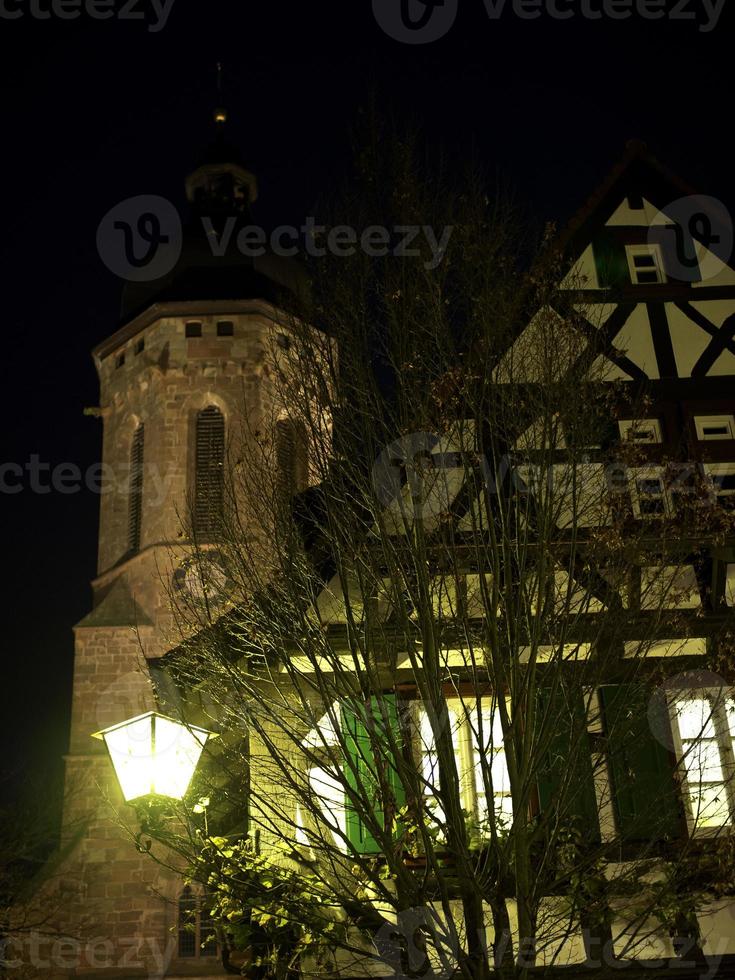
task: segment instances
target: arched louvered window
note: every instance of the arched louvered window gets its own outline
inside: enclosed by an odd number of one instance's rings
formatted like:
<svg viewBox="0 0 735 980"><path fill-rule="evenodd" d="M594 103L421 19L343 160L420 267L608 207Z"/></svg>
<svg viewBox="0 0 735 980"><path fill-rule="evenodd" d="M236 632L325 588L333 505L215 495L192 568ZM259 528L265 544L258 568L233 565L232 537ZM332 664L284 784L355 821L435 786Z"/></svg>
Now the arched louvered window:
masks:
<svg viewBox="0 0 735 980"><path fill-rule="evenodd" d="M195 447L195 477L193 522L195 534L201 538L211 538L216 534L222 514L223 496L225 430L223 413L215 406L210 406L197 413L196 422Z"/></svg>
<svg viewBox="0 0 735 980"><path fill-rule="evenodd" d="M279 420L276 424L275 442L279 489L286 498L305 488L308 481L308 457L305 425L288 418Z"/></svg>
<svg viewBox="0 0 735 980"><path fill-rule="evenodd" d="M194 893L191 886L187 885L180 894L178 905L178 957L183 958L196 958L217 956L217 951L216 935L209 911L203 907L201 898Z"/></svg>
<svg viewBox="0 0 735 980"><path fill-rule="evenodd" d="M129 490L128 521L128 552L135 555L140 549L142 518L143 492L144 436L144 426L141 422L137 427L133 436L130 457Z"/></svg>

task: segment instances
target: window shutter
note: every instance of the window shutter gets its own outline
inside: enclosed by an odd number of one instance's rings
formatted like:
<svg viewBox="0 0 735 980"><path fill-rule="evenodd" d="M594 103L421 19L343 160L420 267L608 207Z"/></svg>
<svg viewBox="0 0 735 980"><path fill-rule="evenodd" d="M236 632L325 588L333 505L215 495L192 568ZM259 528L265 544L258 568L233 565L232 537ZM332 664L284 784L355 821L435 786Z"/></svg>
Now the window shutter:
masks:
<svg viewBox="0 0 735 980"><path fill-rule="evenodd" d="M548 690L540 688L537 694L537 722L540 726L550 713L552 720L551 729L544 737L544 747L540 757L537 785L541 815L556 815L561 822L573 824L587 840L596 842L600 840L599 820L584 702L581 691L560 683L553 694Z"/></svg>
<svg viewBox="0 0 735 980"><path fill-rule="evenodd" d="M281 419L276 424L276 463L279 489L284 499L288 499L295 493L303 489L308 481L307 439L303 423L298 423L291 419Z"/></svg>
<svg viewBox="0 0 735 980"><path fill-rule="evenodd" d="M223 504L224 434L224 418L218 407L210 406L197 413L196 422L194 521L195 535L206 538L211 537L216 533L222 514Z"/></svg>
<svg viewBox="0 0 735 980"><path fill-rule="evenodd" d="M624 247L608 229L604 229L597 234L593 240L593 251L597 274L600 288L619 286L630 283L630 277L626 255Z"/></svg>
<svg viewBox="0 0 735 980"><path fill-rule="evenodd" d="M611 773L613 802L619 833L624 840L656 840L679 836L682 829L681 814L674 781L674 764L668 750L652 733L647 712L648 704L647 691L638 684L603 686L600 690L608 744L608 757Z"/></svg>
<svg viewBox="0 0 735 980"><path fill-rule="evenodd" d="M144 426L141 422L137 427L133 436L130 458L128 522L128 552L135 555L140 549L142 518L143 487L144 435Z"/></svg>
<svg viewBox="0 0 735 980"><path fill-rule="evenodd" d="M381 707L387 712L389 726L394 742L400 745L401 733L395 694L371 698L368 710L372 712L372 732L369 732L364 719L343 706L341 712L344 742L349 761L345 768L347 781L352 789L363 792L369 800L374 800L376 808L374 819L379 826L383 825L386 818L383 806L386 801L382 800L377 766L385 766L385 777L393 798L395 812L405 804L405 793L396 768L395 759L392 754ZM357 852L365 854L380 852L380 846L357 810L352 806L349 797L346 802L346 823L347 837ZM383 743L376 760L374 748Z"/></svg>

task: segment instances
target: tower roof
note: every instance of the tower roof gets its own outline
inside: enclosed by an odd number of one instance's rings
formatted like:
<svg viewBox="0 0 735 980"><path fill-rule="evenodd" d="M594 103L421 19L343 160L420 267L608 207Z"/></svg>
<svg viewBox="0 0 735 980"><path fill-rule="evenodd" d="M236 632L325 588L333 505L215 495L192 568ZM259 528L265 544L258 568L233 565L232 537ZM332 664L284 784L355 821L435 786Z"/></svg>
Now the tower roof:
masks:
<svg viewBox="0 0 735 980"><path fill-rule="evenodd" d="M278 306L286 305L305 288L305 273L297 260L267 252L258 256L244 254L238 247L238 233L253 223L251 207L258 197L257 181L253 172L246 167L240 150L227 134L227 111L218 107L214 112L214 137L200 155L197 167L186 177L185 184L189 215L183 226L180 254L173 268L163 277L150 281L128 282L123 289L121 319L123 324L142 313L155 303L220 300L263 300Z"/></svg>

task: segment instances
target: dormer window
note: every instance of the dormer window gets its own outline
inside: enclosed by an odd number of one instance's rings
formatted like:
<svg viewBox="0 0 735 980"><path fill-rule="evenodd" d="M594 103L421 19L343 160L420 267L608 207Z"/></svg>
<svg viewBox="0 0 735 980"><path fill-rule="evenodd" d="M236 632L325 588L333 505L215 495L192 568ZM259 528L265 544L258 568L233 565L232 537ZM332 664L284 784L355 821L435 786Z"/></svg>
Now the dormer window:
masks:
<svg viewBox="0 0 735 980"><path fill-rule="evenodd" d="M666 279L663 270L663 264L660 250L657 245L630 245L625 248L631 280L633 284L649 284L664 283Z"/></svg>
<svg viewBox="0 0 735 980"><path fill-rule="evenodd" d="M622 420L618 422L621 438L626 441L637 444L660 444L662 441L662 436L660 422L656 419L636 419L634 420Z"/></svg>

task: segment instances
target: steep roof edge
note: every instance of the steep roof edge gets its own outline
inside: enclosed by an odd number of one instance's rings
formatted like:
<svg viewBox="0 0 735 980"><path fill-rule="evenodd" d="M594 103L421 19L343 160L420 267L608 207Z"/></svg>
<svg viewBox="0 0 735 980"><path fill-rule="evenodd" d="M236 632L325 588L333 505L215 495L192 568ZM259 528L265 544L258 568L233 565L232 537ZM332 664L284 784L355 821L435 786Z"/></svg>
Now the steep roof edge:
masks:
<svg viewBox="0 0 735 980"><path fill-rule="evenodd" d="M626 144L625 152L620 160L607 174L581 207L575 213L555 241L555 248L565 253L572 244L587 222L603 204L607 196L624 177L635 163L642 163L648 166L666 182L681 192L682 196L693 195L700 193L661 162L649 151L646 143L638 139L629 139Z"/></svg>

